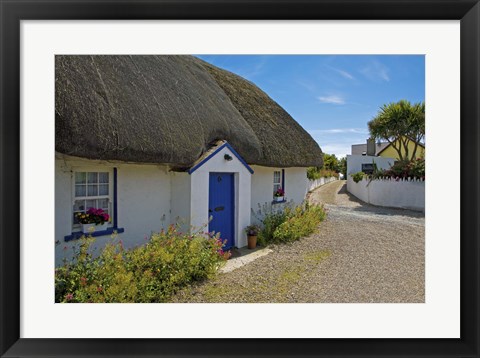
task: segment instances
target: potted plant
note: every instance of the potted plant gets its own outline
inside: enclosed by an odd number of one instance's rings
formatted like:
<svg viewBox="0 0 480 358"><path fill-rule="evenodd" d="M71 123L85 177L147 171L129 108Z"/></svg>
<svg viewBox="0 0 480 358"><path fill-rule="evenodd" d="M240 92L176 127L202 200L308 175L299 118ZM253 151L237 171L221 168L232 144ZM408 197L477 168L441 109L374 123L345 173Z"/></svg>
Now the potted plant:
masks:
<svg viewBox="0 0 480 358"><path fill-rule="evenodd" d="M282 188L278 188L274 194L274 199L276 202L280 202L284 201L285 192L284 191Z"/></svg>
<svg viewBox="0 0 480 358"><path fill-rule="evenodd" d="M107 229L107 224L111 217L102 209L89 208L86 213L77 213L76 216L78 220L82 226L82 232L86 234L95 231L102 231Z"/></svg>
<svg viewBox="0 0 480 358"><path fill-rule="evenodd" d="M260 228L256 225L248 225L245 230L247 235L248 245L248 249L253 249L256 247L258 232L259 234Z"/></svg>

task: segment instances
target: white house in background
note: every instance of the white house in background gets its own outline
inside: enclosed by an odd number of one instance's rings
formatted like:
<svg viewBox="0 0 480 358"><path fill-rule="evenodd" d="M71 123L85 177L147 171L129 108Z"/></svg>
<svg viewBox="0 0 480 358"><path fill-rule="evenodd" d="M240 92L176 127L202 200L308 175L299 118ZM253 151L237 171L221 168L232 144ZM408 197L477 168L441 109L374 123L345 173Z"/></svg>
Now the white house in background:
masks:
<svg viewBox="0 0 480 358"><path fill-rule="evenodd" d="M304 129L284 110L255 85L238 76L208 64L192 56L55 56L56 82L55 223L56 261L57 266L81 234L81 229L75 218L75 213L87 211L91 207L104 209L112 218L106 230L94 232L97 247L105 244L116 231L127 248L142 244L149 235L173 223L181 224L182 230L193 228L219 232L229 248L246 246L244 228L251 223L252 210L266 203L275 205L273 194L278 187L286 191L285 199L300 204L309 190L305 167L322 165L322 152L318 145Z"/></svg>
<svg viewBox="0 0 480 358"><path fill-rule="evenodd" d="M378 170L386 170L390 168L394 163L396 159L392 158L362 155L346 155L347 161L347 179L352 174L363 171L363 172L368 173L376 166Z"/></svg>

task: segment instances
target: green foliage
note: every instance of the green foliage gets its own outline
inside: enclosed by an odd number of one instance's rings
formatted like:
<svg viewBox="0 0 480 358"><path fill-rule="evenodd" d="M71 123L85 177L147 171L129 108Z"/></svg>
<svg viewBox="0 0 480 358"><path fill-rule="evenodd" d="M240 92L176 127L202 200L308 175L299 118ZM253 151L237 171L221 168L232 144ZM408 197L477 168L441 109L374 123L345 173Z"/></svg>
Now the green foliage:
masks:
<svg viewBox="0 0 480 358"><path fill-rule="evenodd" d="M323 161L324 163L322 167L311 167L307 168L307 178L310 180L314 180L319 179L323 177L327 178L334 177L338 178L338 173L340 170L340 163L338 159L334 154L330 154L324 153L323 156Z"/></svg>
<svg viewBox="0 0 480 358"><path fill-rule="evenodd" d="M324 169L329 170L336 172L340 171L339 170L339 163L338 158L334 155L336 154L330 154L324 153L323 158L324 163L323 166Z"/></svg>
<svg viewBox="0 0 480 358"><path fill-rule="evenodd" d="M258 238L258 243L263 246L267 245L269 243L274 241L274 233L277 228L278 227L287 220L289 212L292 210L288 207L281 211L273 212L266 214L262 221L263 227L260 232Z"/></svg>
<svg viewBox="0 0 480 358"><path fill-rule="evenodd" d="M365 175L364 173L360 171L361 172L354 173L356 174L351 174L351 176L354 182L357 183L361 181L364 177Z"/></svg>
<svg viewBox="0 0 480 358"><path fill-rule="evenodd" d="M264 217L262 221L263 226L259 234L259 239L262 245L270 243L291 242L308 235L312 233L321 221L323 221L326 215L323 206L311 205L307 204L295 207L286 206L283 210L267 213Z"/></svg>
<svg viewBox="0 0 480 358"><path fill-rule="evenodd" d="M124 249L121 241L108 244L101 252L99 257L95 258L89 253L89 248L93 242L93 238L83 238L79 247L72 261L55 270L55 302L128 302L133 303L144 302L166 302L170 296L180 288L192 282L211 277L231 254L222 250L223 244L217 235L205 237L199 234L187 235L178 233L175 226L170 226L169 230L154 234L145 245L129 250Z"/></svg>
<svg viewBox="0 0 480 358"><path fill-rule="evenodd" d="M288 213L287 221L285 221L276 228L273 233L273 242L290 242L295 241L302 237L304 237L314 232L319 223L325 219L326 215L323 206L311 205L306 204L306 205L297 207L292 211Z"/></svg>
<svg viewBox="0 0 480 358"><path fill-rule="evenodd" d="M310 167L308 168L307 169L307 178L310 180L314 180L322 178L322 177L327 178L334 177L338 178L338 173L334 172L335 171L320 168L316 167Z"/></svg>
<svg viewBox="0 0 480 358"><path fill-rule="evenodd" d="M401 161L397 162L388 170L386 170L379 174L379 177L403 178L412 178L425 179L425 160L422 158L418 158L410 161Z"/></svg>
<svg viewBox="0 0 480 358"><path fill-rule="evenodd" d="M250 225L245 228L245 231L248 236L257 236L261 229L260 228L258 225Z"/></svg>
<svg viewBox="0 0 480 358"><path fill-rule="evenodd" d="M414 159L416 156L416 151L420 142L425 138L425 106L424 102L412 104L406 100L402 100L396 103L390 103L381 107L378 113L368 124L371 137L375 139L383 139L388 141L397 152L401 161ZM412 153L409 153L408 145L411 139L415 143L415 147Z"/></svg>

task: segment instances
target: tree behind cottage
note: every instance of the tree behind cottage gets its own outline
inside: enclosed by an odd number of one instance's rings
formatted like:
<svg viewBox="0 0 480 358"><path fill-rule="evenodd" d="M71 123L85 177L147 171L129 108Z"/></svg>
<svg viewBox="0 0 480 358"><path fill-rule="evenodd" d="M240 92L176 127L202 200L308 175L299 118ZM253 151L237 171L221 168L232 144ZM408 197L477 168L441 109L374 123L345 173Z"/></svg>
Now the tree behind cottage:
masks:
<svg viewBox="0 0 480 358"><path fill-rule="evenodd" d="M411 104L408 100L402 100L396 103L390 103L382 106L377 114L368 124L371 137L377 140L384 140L388 141L398 154L399 161L409 161L416 158L418 146L425 138L425 106L424 102ZM413 142L413 150L409 151L410 142Z"/></svg>

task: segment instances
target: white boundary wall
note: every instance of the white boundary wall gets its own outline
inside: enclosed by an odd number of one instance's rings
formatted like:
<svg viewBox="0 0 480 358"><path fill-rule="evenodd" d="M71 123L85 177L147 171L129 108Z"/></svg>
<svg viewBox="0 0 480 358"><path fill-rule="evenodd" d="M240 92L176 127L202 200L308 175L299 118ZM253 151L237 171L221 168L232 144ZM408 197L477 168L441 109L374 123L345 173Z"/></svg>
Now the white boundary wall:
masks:
<svg viewBox="0 0 480 358"><path fill-rule="evenodd" d="M323 177L315 180L309 180L308 187L308 191L311 191L321 186L336 180L338 180L337 178L333 177L325 178L327 177Z"/></svg>
<svg viewBox="0 0 480 358"><path fill-rule="evenodd" d="M401 208L425 212L425 182L418 180L400 180L390 179L374 180L364 179L358 183L354 182L351 176L348 176L347 183L347 190L357 198L367 203L379 206Z"/></svg>

